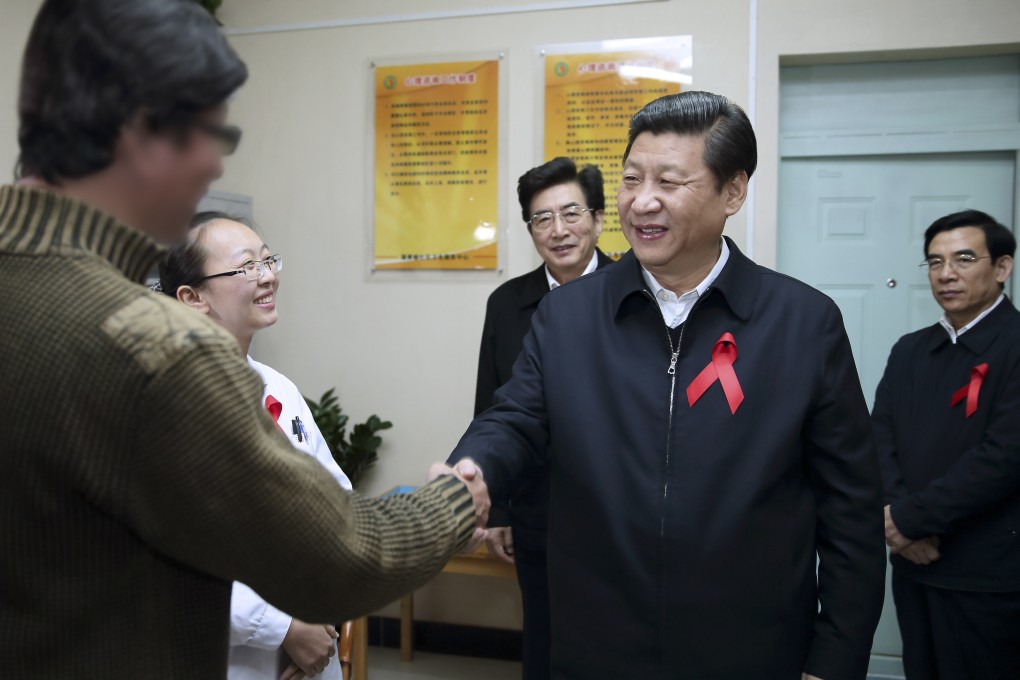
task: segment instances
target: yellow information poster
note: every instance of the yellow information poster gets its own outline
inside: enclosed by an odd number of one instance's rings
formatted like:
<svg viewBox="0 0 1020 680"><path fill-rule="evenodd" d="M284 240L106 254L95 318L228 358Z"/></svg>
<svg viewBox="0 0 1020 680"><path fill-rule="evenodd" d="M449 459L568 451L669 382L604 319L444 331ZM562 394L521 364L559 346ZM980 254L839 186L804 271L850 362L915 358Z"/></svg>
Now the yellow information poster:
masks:
<svg viewBox="0 0 1020 680"><path fill-rule="evenodd" d="M545 107L544 118L544 162L559 156L571 157L579 166L587 164L597 165L602 171L605 183L606 206L603 231L598 243L600 247L609 257L617 258L630 248L621 230L616 204L623 154L626 148L629 120L644 105L661 96L680 92L682 84L690 83L691 37L648 39L648 46L629 45L625 48L582 51L565 46L558 53L552 47L544 56Z"/></svg>
<svg viewBox="0 0 1020 680"><path fill-rule="evenodd" d="M499 60L488 60L375 67L374 166L374 269L399 269L490 270L497 269L499 112Z"/></svg>

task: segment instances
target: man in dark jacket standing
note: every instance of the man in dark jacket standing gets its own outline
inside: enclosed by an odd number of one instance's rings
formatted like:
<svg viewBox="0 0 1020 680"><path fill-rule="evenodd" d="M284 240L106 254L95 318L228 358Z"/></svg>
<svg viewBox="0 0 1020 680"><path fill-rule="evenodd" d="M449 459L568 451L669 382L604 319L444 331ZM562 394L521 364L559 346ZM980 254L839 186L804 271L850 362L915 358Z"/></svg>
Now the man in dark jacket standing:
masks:
<svg viewBox="0 0 1020 680"><path fill-rule="evenodd" d="M886 538L892 552L894 598L903 641L903 663L909 680L1014 680L1020 673L1020 446L1020 315L1004 293L1004 284L1011 274L1016 241L1008 229L983 212L968 210L939 218L925 231L925 260L933 295L945 312L939 323L903 337L894 346L876 396L873 417L885 486Z"/></svg>
<svg viewBox="0 0 1020 680"><path fill-rule="evenodd" d="M475 417L492 405L494 391L508 380L538 304L550 290L613 262L595 246L603 224L605 202L602 172L590 164L579 171L571 158L559 157L525 172L518 180L518 195L523 217L543 264L533 271L505 282L490 295L487 304L478 365L475 410ZM527 680L542 680L549 677L549 613L546 559L546 519L548 499L548 476L544 467L531 470L508 499L497 499L490 513L488 539L490 551L498 558L515 564L522 597L524 617L523 636L523 677Z"/></svg>
<svg viewBox="0 0 1020 680"><path fill-rule="evenodd" d="M755 135L744 112L721 95L687 91L653 101L632 118L618 201L622 225L632 250L617 263L550 292L539 305L510 381L496 393L494 406L474 420L450 459L474 458L495 494L505 493L531 467L546 464L550 467L549 564L553 677L719 680L821 678L825 680L864 679L883 597L884 567L880 474L867 410L839 310L831 300L808 286L752 263L722 233L726 220L741 208L756 161Z"/></svg>

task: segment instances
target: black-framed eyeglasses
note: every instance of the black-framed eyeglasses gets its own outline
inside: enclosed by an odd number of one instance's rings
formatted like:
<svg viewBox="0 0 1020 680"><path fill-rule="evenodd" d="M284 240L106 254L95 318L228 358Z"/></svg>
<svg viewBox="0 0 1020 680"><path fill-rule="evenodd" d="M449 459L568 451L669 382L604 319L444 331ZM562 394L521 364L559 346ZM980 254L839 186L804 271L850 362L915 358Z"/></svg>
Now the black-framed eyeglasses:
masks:
<svg viewBox="0 0 1020 680"><path fill-rule="evenodd" d="M530 218L529 223L534 231L542 232L549 229L553 224L556 218L560 217L565 224L571 225L578 224L582 219L586 212L598 212L594 209L590 209L574 205L576 206L569 206L559 211L551 212L547 211L537 213Z"/></svg>
<svg viewBox="0 0 1020 680"><path fill-rule="evenodd" d="M242 130L237 126L233 125L211 123L198 120L195 124L197 128L214 139L218 144L222 155L228 156L234 153L239 145L242 134Z"/></svg>
<svg viewBox="0 0 1020 680"><path fill-rule="evenodd" d="M242 264L240 268L233 270L202 277L195 283L198 283L212 278L234 276L242 273L247 281L256 281L262 278L265 272L268 271L275 273L282 271L283 265L282 255L272 255L263 260L257 261L249 261Z"/></svg>
<svg viewBox="0 0 1020 680"><path fill-rule="evenodd" d="M978 256L967 253L959 253L952 256L948 261L940 257L930 257L921 262L918 266L932 272L939 272L948 264L953 270L958 272L968 269L980 260L992 258L989 256Z"/></svg>

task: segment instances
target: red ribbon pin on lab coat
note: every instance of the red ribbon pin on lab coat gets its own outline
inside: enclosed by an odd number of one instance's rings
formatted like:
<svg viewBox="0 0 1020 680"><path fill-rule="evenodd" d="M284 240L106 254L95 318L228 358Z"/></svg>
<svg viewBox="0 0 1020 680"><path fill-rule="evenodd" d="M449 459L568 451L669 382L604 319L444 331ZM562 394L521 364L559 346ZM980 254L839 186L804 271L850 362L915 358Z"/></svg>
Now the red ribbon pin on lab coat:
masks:
<svg viewBox="0 0 1020 680"><path fill-rule="evenodd" d="M281 415L283 408L282 403L271 395L267 395L265 402L265 408L271 416L278 427L283 431L278 421Z"/></svg>

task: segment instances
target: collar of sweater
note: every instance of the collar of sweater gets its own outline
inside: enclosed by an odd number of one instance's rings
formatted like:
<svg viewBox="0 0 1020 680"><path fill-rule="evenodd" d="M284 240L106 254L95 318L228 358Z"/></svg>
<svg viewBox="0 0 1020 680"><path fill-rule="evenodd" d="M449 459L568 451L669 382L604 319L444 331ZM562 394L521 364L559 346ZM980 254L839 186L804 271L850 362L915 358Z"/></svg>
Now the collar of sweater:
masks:
<svg viewBox="0 0 1020 680"><path fill-rule="evenodd" d="M151 273L165 251L145 235L110 216L86 204L59 194L37 188L7 185L0 188L0 252L35 255L58 254L62 255L90 254L108 261L130 279L140 283Z"/></svg>

